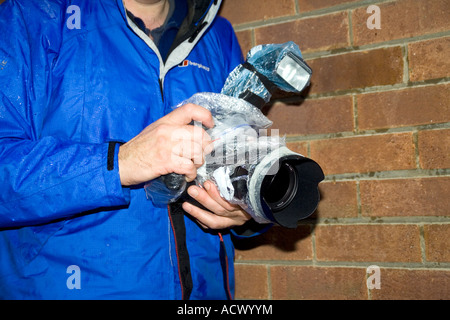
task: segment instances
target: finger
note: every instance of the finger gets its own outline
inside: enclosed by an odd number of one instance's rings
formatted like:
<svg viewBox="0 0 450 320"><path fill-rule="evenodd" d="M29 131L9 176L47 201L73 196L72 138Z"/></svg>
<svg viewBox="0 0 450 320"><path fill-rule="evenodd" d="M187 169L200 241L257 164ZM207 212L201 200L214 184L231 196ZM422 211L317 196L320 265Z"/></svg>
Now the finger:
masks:
<svg viewBox="0 0 450 320"><path fill-rule="evenodd" d="M171 141L183 141L187 143L193 141L201 144L204 153L209 153L212 151L211 144L211 138L207 132L202 128L197 126L191 125L184 125L172 131L171 136Z"/></svg>
<svg viewBox="0 0 450 320"><path fill-rule="evenodd" d="M210 135L202 128L198 126L190 125L186 125L185 128L190 134L190 139L202 145L203 151L204 153L208 153L212 151L212 150L208 151L212 142Z"/></svg>
<svg viewBox="0 0 450 320"><path fill-rule="evenodd" d="M180 157L187 159L192 161L192 162L197 168L203 165L204 161L204 154L202 145L198 143L191 141L181 141L172 147L172 154L175 158Z"/></svg>
<svg viewBox="0 0 450 320"><path fill-rule="evenodd" d="M190 186L187 191L189 195L197 201L207 209L211 211L217 215L225 216L231 213L229 212L237 209L229 206L225 207L211 197L204 189L197 186Z"/></svg>
<svg viewBox="0 0 450 320"><path fill-rule="evenodd" d="M183 124L185 125L178 125L173 127L177 129L172 129L171 136L171 140L175 141L180 140L193 140L204 141L208 143L211 142L211 138L207 132L201 126L197 125L187 124Z"/></svg>
<svg viewBox="0 0 450 320"><path fill-rule="evenodd" d="M236 204L232 204L227 201L220 195L220 191L214 183L210 181L206 181L203 185L205 189L211 198L227 211L233 211L241 208L240 206Z"/></svg>
<svg viewBox="0 0 450 320"><path fill-rule="evenodd" d="M173 172L178 174L185 175L186 181L189 182L193 181L196 178L197 174L197 168L191 160L183 157L173 155L172 159L172 163L173 163L175 168Z"/></svg>
<svg viewBox="0 0 450 320"><path fill-rule="evenodd" d="M214 124L213 118L210 111L200 106L193 104L189 103L178 108L173 111L167 115L167 119L174 124L182 125L183 124L189 124L193 121L199 122L209 128L213 128Z"/></svg>
<svg viewBox="0 0 450 320"><path fill-rule="evenodd" d="M224 229L229 227L235 225L234 221L230 218L217 215L208 211L202 209L187 202L182 203L182 208L194 218L198 221L199 224L205 228L214 229Z"/></svg>

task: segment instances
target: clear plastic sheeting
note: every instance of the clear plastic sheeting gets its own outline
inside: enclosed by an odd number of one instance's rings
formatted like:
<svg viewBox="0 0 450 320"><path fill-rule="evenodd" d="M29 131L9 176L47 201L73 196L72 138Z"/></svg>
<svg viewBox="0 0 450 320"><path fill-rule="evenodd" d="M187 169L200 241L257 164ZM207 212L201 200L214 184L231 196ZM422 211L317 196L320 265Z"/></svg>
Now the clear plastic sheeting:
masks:
<svg viewBox="0 0 450 320"><path fill-rule="evenodd" d="M239 65L230 73L220 94L214 93L198 93L179 105L190 103L199 105L211 111L215 124L211 129L205 128L213 142L212 152L204 157L204 163L197 171L196 184L202 186L207 179L215 183L222 197L229 202L240 205L246 211L260 224L275 223L284 227L295 228L299 220L306 218L314 212L319 200L318 183L324 179L323 171L316 162L288 149L285 144L285 140L279 137L278 130L267 130L273 123L261 113L261 108L268 103L276 90L299 93L310 83L312 71L302 58L298 47L293 41L282 44L259 45L250 50L245 63ZM145 185L146 195L157 205L165 205L181 198L187 186L184 176L172 173L151 181Z"/></svg>
<svg viewBox="0 0 450 320"><path fill-rule="evenodd" d="M231 203L240 204L244 209L247 205L247 184L255 167L267 154L273 153L286 143L278 134L271 136L267 135L268 129L273 124L259 109L243 100L217 93L198 93L176 107L189 103L197 104L211 111L214 121L214 127L206 131L211 138L213 145L212 152L204 157L205 162L197 171L196 184L200 186L207 180L213 181L218 188L222 197ZM168 188L162 177L149 181L144 187L148 198L158 205L164 205L176 201L185 189L186 182L183 180L184 187L172 190ZM200 122L193 125L201 126ZM235 190L237 185L241 190ZM236 175L237 170L242 174Z"/></svg>

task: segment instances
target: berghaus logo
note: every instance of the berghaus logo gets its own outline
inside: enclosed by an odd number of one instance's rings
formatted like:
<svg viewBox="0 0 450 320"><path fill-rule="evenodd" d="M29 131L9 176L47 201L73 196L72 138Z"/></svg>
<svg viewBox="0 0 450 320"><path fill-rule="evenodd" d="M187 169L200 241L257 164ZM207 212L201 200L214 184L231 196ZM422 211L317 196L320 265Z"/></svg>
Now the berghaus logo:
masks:
<svg viewBox="0 0 450 320"><path fill-rule="evenodd" d="M184 67L193 66L204 70L208 72L210 71L210 68L199 63L191 61L186 59L187 60L182 61L179 65L179 67Z"/></svg>

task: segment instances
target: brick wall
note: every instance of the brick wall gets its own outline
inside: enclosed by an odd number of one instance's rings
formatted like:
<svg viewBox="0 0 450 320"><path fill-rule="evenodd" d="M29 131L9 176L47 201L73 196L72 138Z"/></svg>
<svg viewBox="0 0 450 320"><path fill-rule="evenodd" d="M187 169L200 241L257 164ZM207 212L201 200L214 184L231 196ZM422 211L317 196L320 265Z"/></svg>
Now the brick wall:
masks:
<svg viewBox="0 0 450 320"><path fill-rule="evenodd" d="M313 71L312 85L303 97L288 95L276 97L266 113L282 134L286 134L289 147L317 161L325 171L326 179L320 186L322 200L316 213L294 230L273 229L262 236L236 243L236 298L241 299L450 299L450 33L450 0L392 0L384 1L332 0L224 0L221 14L230 20L238 35L244 54L253 46L266 43L297 42ZM366 20L373 14L366 11L371 4L380 7L381 29L368 29ZM370 265L380 266L381 289L369 289L365 281L375 273L366 272Z"/></svg>

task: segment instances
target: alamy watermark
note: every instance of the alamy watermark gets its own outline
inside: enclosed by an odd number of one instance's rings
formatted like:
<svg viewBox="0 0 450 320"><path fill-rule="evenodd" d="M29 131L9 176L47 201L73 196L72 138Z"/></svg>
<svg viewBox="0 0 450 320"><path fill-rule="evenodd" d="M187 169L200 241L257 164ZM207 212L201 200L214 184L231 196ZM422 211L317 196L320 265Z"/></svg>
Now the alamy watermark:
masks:
<svg viewBox="0 0 450 320"><path fill-rule="evenodd" d="M66 13L70 15L66 21L66 25L69 30L76 29L81 29L81 11L79 6L75 5L71 5L67 8Z"/></svg>
<svg viewBox="0 0 450 320"><path fill-rule="evenodd" d="M367 288L371 290L374 289L381 289L381 274L380 267L375 265L372 265L366 268L366 272L369 276L367 278L366 282Z"/></svg>
<svg viewBox="0 0 450 320"><path fill-rule="evenodd" d="M376 5L371 5L367 8L366 13L371 14L368 18L366 24L368 29L372 30L375 29L381 29L381 12L380 8Z"/></svg>
<svg viewBox="0 0 450 320"><path fill-rule="evenodd" d="M71 290L76 289L81 289L81 269L76 265L71 265L67 267L66 272L67 273L71 275L67 278L66 283L67 288Z"/></svg>

